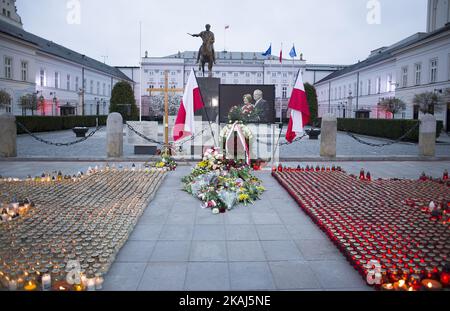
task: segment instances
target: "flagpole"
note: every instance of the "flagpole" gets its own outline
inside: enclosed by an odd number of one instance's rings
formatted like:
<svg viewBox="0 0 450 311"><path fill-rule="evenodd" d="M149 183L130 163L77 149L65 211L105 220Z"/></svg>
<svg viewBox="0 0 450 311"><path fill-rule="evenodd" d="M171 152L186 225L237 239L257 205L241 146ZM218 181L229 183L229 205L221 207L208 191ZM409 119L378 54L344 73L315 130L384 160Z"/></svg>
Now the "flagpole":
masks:
<svg viewBox="0 0 450 311"><path fill-rule="evenodd" d="M211 121L210 121L206 105L205 106L204 98L202 94L202 92L200 86L199 86L197 77L194 70L194 76L196 80L197 84L199 87L199 92L202 99L202 101L204 104L204 109L205 113L210 129L212 136L214 141L215 147L218 147L218 142L216 142L215 134L214 133L213 129L211 125Z"/></svg>
<svg viewBox="0 0 450 311"><path fill-rule="evenodd" d="M139 54L140 73L139 98L139 121L142 122L142 22L141 20L139 24L140 30L140 35Z"/></svg>
<svg viewBox="0 0 450 311"><path fill-rule="evenodd" d="M281 85L283 89L283 64L282 55L283 47L283 43L281 43L280 59L281 65ZM283 123L282 114L282 108L283 94L282 92L280 99L280 121L281 125Z"/></svg>

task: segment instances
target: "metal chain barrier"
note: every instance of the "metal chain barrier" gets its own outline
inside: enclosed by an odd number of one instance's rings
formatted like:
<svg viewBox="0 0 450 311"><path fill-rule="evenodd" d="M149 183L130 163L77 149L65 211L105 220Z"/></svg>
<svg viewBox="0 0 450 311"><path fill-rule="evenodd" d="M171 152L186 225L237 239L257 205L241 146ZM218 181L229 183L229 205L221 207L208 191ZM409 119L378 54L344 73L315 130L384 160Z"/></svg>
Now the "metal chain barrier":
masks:
<svg viewBox="0 0 450 311"><path fill-rule="evenodd" d="M131 126L131 125L127 123L127 126L129 130L130 130L143 139L149 142L159 145L165 145L165 143L163 142L158 141L147 137L146 136L139 132Z"/></svg>
<svg viewBox="0 0 450 311"><path fill-rule="evenodd" d="M143 139L147 141L161 146L165 146L166 145L165 142L158 141L153 139L149 138L143 134L139 132L135 129L129 124L127 122L127 127L134 133ZM188 139L184 141L180 142L173 143L169 143L169 147L173 148L176 147L180 147L185 144L196 139L198 137L202 135L206 130L202 130L202 131L193 136L192 136Z"/></svg>
<svg viewBox="0 0 450 311"><path fill-rule="evenodd" d="M379 144L372 143L365 141L358 137L354 134L349 132L350 131L345 130L349 136L358 142L362 144L367 145L371 147L380 147L389 146L394 144L399 143L405 139L408 136L415 130L419 127L420 124L418 123L414 126L403 135L397 139L396 140L385 143Z"/></svg>
<svg viewBox="0 0 450 311"><path fill-rule="evenodd" d="M69 146L77 144L85 141L97 133L102 127L103 126L98 126L95 130L90 133L85 137L77 140L66 143L62 143L58 142L57 143L46 140L37 136L26 128L24 125L17 121L16 122L16 123L25 133L29 135L36 140L42 143L49 145L58 146L58 147L65 146Z"/></svg>

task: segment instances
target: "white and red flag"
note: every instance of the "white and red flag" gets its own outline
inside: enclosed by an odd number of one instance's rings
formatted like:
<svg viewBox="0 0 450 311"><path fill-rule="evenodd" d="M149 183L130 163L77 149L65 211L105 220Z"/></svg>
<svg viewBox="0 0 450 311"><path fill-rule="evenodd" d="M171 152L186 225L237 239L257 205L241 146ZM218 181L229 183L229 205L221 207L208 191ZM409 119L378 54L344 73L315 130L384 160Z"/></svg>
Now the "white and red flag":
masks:
<svg viewBox="0 0 450 311"><path fill-rule="evenodd" d="M204 105L200 91L195 73L192 68L184 93L175 123L173 131L174 142L191 135L195 135L195 124L194 113L204 107Z"/></svg>
<svg viewBox="0 0 450 311"><path fill-rule="evenodd" d="M291 114L287 132L286 135L286 139L290 144L295 139L297 135L302 135L304 131L304 126L308 124L310 120L310 112L304 85L301 71L299 71L298 76L287 108L291 110Z"/></svg>

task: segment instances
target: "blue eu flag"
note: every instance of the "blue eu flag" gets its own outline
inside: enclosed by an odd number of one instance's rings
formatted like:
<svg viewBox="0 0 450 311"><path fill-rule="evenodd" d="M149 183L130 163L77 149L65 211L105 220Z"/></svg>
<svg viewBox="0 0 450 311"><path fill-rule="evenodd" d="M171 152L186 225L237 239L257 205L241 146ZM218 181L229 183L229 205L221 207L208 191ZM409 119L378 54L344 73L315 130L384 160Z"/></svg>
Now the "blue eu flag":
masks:
<svg viewBox="0 0 450 311"><path fill-rule="evenodd" d="M293 58L297 57L297 54L295 49L295 45L294 45L291 50L289 54L291 58Z"/></svg>
<svg viewBox="0 0 450 311"><path fill-rule="evenodd" d="M266 52L261 55L265 56L268 56L272 54L272 49L271 44L270 46Z"/></svg>

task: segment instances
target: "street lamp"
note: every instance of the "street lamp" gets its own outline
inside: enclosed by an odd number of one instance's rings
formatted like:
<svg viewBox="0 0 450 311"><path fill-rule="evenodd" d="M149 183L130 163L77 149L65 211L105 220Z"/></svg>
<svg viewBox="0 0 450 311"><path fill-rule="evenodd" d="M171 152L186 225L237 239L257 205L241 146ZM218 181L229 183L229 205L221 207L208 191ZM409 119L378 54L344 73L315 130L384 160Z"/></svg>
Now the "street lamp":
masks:
<svg viewBox="0 0 450 311"><path fill-rule="evenodd" d="M57 101L56 92L51 92L50 95L53 96L52 103L53 103L52 106L52 116L55 116L56 112L56 107Z"/></svg>

